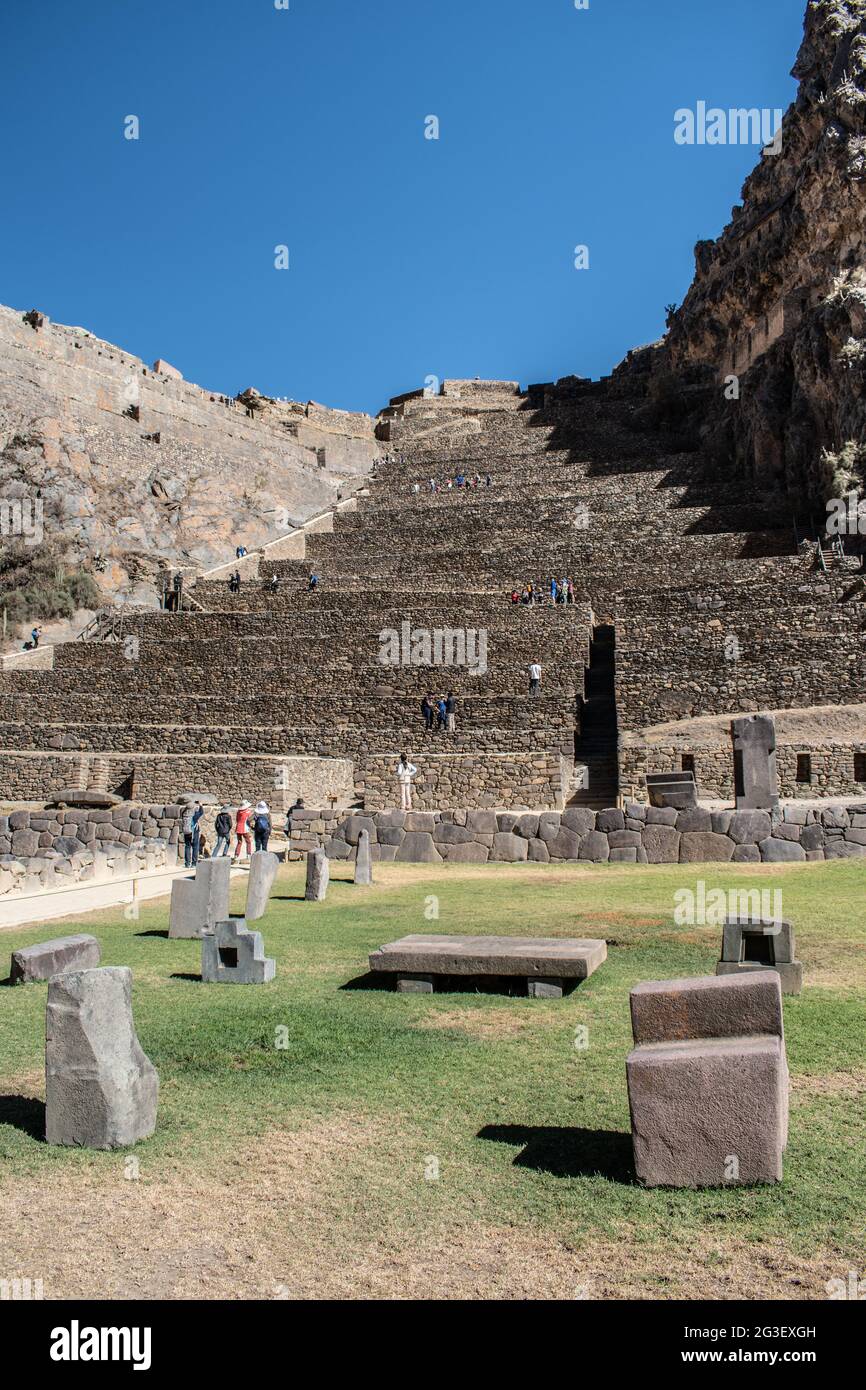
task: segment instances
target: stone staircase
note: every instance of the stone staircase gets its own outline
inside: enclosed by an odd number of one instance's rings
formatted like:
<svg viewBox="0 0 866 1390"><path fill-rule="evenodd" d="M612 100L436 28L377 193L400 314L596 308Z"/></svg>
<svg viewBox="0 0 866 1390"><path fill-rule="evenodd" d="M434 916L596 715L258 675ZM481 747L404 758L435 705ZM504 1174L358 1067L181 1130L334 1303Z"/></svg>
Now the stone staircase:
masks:
<svg viewBox="0 0 866 1390"><path fill-rule="evenodd" d="M575 735L575 772L568 804L595 809L604 809L616 805L619 789L617 745L617 719L615 693L615 632L612 626L605 625L594 628L590 651L590 661L585 684L585 700L579 732Z"/></svg>

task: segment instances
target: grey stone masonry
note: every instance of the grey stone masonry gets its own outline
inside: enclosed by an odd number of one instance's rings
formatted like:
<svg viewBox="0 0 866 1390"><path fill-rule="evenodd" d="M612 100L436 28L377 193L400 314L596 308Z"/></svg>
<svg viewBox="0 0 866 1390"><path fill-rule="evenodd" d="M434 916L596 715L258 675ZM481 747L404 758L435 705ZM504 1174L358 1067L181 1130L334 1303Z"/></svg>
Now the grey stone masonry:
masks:
<svg viewBox="0 0 866 1390"><path fill-rule="evenodd" d="M803 862L835 858L866 858L866 804L853 806L786 804L776 810L711 811L703 808L657 808L627 801L623 809L593 810L581 806L538 813L472 809L445 811L377 811L325 823L324 813L310 812L303 846L309 850L322 844L329 857L339 860L352 860L361 830L369 831L372 862L465 863L579 861L643 864L654 863Z"/></svg>
<svg viewBox="0 0 866 1390"><path fill-rule="evenodd" d="M65 972L95 968L100 964L100 949L96 938L90 935L78 934L46 941L14 951L11 958L10 979L11 984L23 984L35 981L44 981Z"/></svg>
<svg viewBox="0 0 866 1390"><path fill-rule="evenodd" d="M186 939L200 938L204 930L213 928L217 922L228 917L231 863L227 856L199 861L194 877L176 880L172 885L170 914L169 937Z"/></svg>
<svg viewBox="0 0 866 1390"><path fill-rule="evenodd" d="M49 983L46 1017L46 1141L51 1144L107 1149L129 1146L153 1133L156 1122L159 1084L157 1072L142 1050L135 1030L131 1001L132 972L126 967L109 967L56 975Z"/></svg>
<svg viewBox="0 0 866 1390"><path fill-rule="evenodd" d="M207 983L236 984L263 984L273 980L276 972L275 960L264 956L264 945L261 933L249 931L241 918L217 922L212 930L202 935L202 982Z"/></svg>
<svg viewBox="0 0 866 1390"><path fill-rule="evenodd" d="M479 936L411 935L379 948L369 956L370 971L397 976L397 989L411 988L413 981L422 983L425 993L437 977L472 977L487 978L513 976L525 978L530 997L561 997L564 985L587 979L606 959L607 948L604 940L589 940Z"/></svg>
<svg viewBox="0 0 866 1390"><path fill-rule="evenodd" d="M696 1187L780 1182L788 1123L788 1072L783 1031L781 986L778 974L767 970L737 976L705 977L644 983L630 992L635 1045L626 1062L635 1165L638 1179L647 1186Z"/></svg>

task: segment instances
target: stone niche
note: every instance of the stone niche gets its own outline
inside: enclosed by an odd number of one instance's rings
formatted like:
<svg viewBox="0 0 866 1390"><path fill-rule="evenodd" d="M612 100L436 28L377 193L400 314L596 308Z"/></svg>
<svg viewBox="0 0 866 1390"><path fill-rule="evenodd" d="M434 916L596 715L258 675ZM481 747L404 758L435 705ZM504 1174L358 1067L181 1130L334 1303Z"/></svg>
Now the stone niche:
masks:
<svg viewBox="0 0 866 1390"><path fill-rule="evenodd" d="M716 976L734 975L752 971L774 970L779 974L782 992L786 994L799 994L802 988L803 966L795 957L795 938L791 922L750 917L734 917L726 920L723 929L722 956L716 967Z"/></svg>

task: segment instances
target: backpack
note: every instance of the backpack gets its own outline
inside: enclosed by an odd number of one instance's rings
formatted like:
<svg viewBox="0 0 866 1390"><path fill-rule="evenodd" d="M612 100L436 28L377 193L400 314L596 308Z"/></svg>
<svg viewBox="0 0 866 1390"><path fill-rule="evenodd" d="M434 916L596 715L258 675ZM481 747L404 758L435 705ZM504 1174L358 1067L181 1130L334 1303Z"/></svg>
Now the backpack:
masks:
<svg viewBox="0 0 866 1390"><path fill-rule="evenodd" d="M222 812L216 817L215 824L215 829L217 834L221 836L226 836L231 833L232 825L231 818L227 812Z"/></svg>

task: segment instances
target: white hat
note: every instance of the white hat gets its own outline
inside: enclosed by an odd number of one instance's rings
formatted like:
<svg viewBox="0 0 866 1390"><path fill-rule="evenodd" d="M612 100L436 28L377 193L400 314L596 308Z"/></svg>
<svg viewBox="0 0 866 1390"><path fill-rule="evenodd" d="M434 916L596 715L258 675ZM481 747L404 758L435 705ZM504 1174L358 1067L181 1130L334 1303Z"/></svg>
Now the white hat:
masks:
<svg viewBox="0 0 866 1390"><path fill-rule="evenodd" d="M266 801L260 800L255 807L255 812L258 814L267 814L269 811Z"/></svg>
<svg viewBox="0 0 866 1390"><path fill-rule="evenodd" d="M245 799L240 805L239 809L243 810L246 809L251 809L251 803Z"/></svg>

